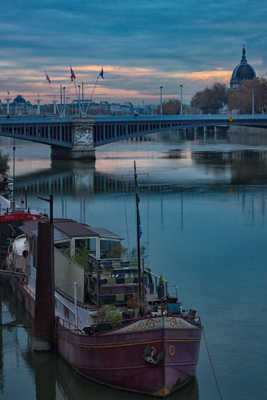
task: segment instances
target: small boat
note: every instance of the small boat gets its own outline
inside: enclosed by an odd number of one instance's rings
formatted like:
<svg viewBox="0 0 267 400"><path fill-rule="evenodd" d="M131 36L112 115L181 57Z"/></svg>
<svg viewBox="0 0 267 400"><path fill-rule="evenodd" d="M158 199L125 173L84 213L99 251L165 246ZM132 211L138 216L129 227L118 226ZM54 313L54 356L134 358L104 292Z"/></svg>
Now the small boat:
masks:
<svg viewBox="0 0 267 400"><path fill-rule="evenodd" d="M18 235L20 234L19 226L25 221L39 220L43 216L36 211L23 207L19 208L16 206L12 209L9 199L4 196L0 195L0 269L5 269L6 265L7 249L8 249L9 239L12 240Z"/></svg>
<svg viewBox="0 0 267 400"><path fill-rule="evenodd" d="M0 215L0 223L12 223L39 219L42 217L41 216L38 212L34 211L30 211L29 209L25 210L26 209L17 209L17 208L14 210L5 212L4 214Z"/></svg>
<svg viewBox="0 0 267 400"><path fill-rule="evenodd" d="M13 148L13 175L12 179L5 175L0 175L0 223L5 223L9 224L11 223L15 226L19 225L22 221L33 220L41 218L41 214L34 210L30 210L25 203L23 199L20 206L17 205L15 199L15 184L16 180L15 167L15 139L14 137Z"/></svg>

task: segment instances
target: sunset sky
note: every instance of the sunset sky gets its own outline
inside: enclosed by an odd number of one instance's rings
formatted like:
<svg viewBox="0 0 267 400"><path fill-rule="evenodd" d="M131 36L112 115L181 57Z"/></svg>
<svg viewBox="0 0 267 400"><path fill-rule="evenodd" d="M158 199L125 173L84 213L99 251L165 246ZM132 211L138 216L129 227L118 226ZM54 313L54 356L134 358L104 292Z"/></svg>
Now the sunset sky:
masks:
<svg viewBox="0 0 267 400"><path fill-rule="evenodd" d="M179 84L183 84L185 102L189 102L194 93L218 81L228 83L234 66L240 62L243 43L246 45L248 62L254 67L258 76L267 77L267 6L264 2L239 0L235 1L193 0L104 0L100 1L78 0L13 0L1 2L0 23L1 40L0 77L0 96L3 102L9 90L11 98L20 93L30 100L40 97L43 103L57 95L60 82L66 86L66 92L70 102L75 94L75 87L70 81L70 64L75 72L78 82L86 81L86 98L91 96L95 80L102 67L104 68L104 80L100 79L95 91L94 100L132 101L136 104L157 103L159 96L159 86L164 86L163 94L165 99L177 96ZM51 86L45 78L46 72L52 81Z"/></svg>

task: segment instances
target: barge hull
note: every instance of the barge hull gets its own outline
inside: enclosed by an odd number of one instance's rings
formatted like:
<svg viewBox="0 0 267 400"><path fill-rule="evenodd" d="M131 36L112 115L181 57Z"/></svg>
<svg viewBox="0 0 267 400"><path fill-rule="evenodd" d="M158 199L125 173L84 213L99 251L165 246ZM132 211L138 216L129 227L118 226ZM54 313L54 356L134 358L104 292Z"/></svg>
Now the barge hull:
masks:
<svg viewBox="0 0 267 400"><path fill-rule="evenodd" d="M78 334L64 327L58 323L57 328L57 350L60 355L81 374L92 380L130 391L135 391L157 396L163 397L178 389L194 378L198 359L201 330L193 328L192 330L160 329L148 330L144 332L137 332L96 336L90 336ZM154 352L149 363L145 358L145 353L149 347Z"/></svg>
<svg viewBox="0 0 267 400"><path fill-rule="evenodd" d="M149 330L91 336L65 327L57 320L56 327L56 349L59 355L79 373L89 379L103 384L128 391L144 393L160 397L165 397L186 384L195 377L199 353L201 334L201 329L194 327L190 329L153 329ZM19 301L23 302L27 311L34 319L35 300L17 278L10 278L10 284ZM149 362L144 358L148 348L154 352Z"/></svg>

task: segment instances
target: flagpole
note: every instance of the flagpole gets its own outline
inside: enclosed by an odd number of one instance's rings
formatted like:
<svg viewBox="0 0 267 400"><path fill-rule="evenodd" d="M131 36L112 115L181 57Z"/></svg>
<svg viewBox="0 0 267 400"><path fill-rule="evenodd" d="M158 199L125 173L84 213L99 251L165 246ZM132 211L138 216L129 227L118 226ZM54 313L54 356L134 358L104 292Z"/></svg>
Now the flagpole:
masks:
<svg viewBox="0 0 267 400"><path fill-rule="evenodd" d="M142 316L143 312L143 306L142 291L141 280L142 282L141 269L141 265L140 244L140 232L141 234L140 225L139 202L139 197L137 180L136 163L134 159L134 180L135 184L136 200L136 217L137 237L137 253L138 273L138 293L139 311Z"/></svg>
<svg viewBox="0 0 267 400"><path fill-rule="evenodd" d="M78 94L79 98L78 96L79 108L79 117L81 117L81 103L80 90L81 88L79 84L78 87Z"/></svg>
<svg viewBox="0 0 267 400"><path fill-rule="evenodd" d="M62 86L60 83L60 115L62 112Z"/></svg>
<svg viewBox="0 0 267 400"><path fill-rule="evenodd" d="M90 102L92 102L92 100L95 88L99 77L98 75L97 78L94 84L93 89L91 93ZM87 115L89 108L89 104L90 106L89 101L86 108L86 113Z"/></svg>
<svg viewBox="0 0 267 400"><path fill-rule="evenodd" d="M97 83L99 78L102 77L102 79L104 79L104 75L103 66L100 72L101 73L98 73L97 77L92 90L91 95L90 102L92 102L93 97L96 87ZM89 106L89 102L86 109L86 113L88 112Z"/></svg>

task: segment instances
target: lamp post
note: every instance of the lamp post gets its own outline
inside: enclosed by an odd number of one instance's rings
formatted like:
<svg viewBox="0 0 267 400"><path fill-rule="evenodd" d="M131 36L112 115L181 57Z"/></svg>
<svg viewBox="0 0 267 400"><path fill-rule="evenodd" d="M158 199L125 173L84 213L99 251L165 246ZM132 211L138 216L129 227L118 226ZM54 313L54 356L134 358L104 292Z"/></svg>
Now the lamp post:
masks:
<svg viewBox="0 0 267 400"><path fill-rule="evenodd" d="M60 84L60 116L62 113L62 103L63 105L62 99L63 93L62 88L62 84Z"/></svg>
<svg viewBox="0 0 267 400"><path fill-rule="evenodd" d="M42 101L38 98L37 100L36 98L37 106L37 115L40 115L40 101Z"/></svg>
<svg viewBox="0 0 267 400"><path fill-rule="evenodd" d="M84 111L84 82L82 82L82 95L81 108L82 114Z"/></svg>
<svg viewBox="0 0 267 400"><path fill-rule="evenodd" d="M63 108L62 113L65 118L66 112L66 88L67 87L63 86Z"/></svg>
<svg viewBox="0 0 267 400"><path fill-rule="evenodd" d="M183 114L183 86L184 85L180 84L180 114Z"/></svg>
<svg viewBox="0 0 267 400"><path fill-rule="evenodd" d="M251 114L254 115L255 113L255 103L254 99L255 101L254 96L254 87L252 87L251 90Z"/></svg>
<svg viewBox="0 0 267 400"><path fill-rule="evenodd" d="M81 117L81 87L82 86L78 85L78 97L79 95L78 100L79 113L79 117Z"/></svg>
<svg viewBox="0 0 267 400"><path fill-rule="evenodd" d="M162 98L162 94L163 86L160 86L160 115L162 118L163 113Z"/></svg>

